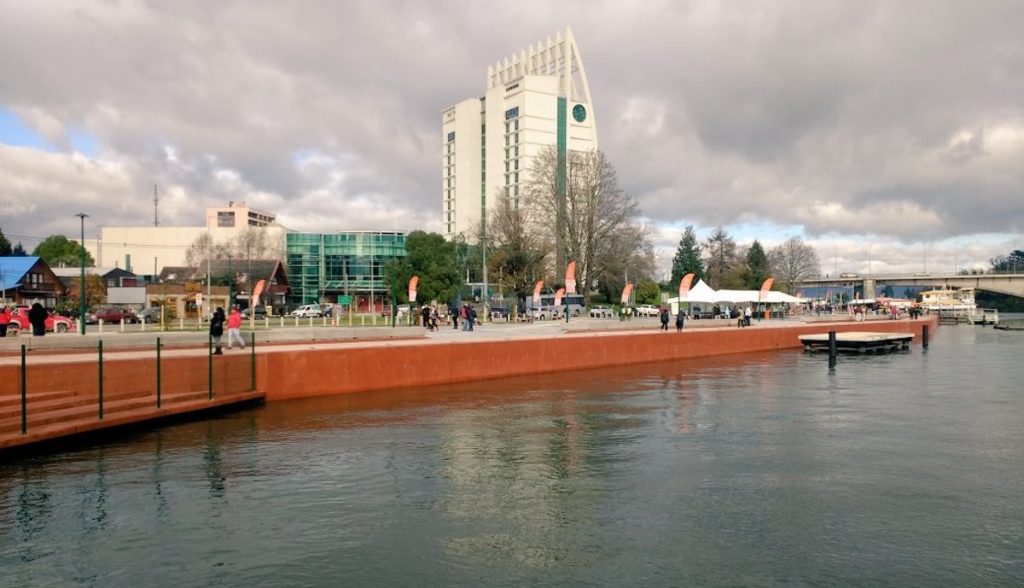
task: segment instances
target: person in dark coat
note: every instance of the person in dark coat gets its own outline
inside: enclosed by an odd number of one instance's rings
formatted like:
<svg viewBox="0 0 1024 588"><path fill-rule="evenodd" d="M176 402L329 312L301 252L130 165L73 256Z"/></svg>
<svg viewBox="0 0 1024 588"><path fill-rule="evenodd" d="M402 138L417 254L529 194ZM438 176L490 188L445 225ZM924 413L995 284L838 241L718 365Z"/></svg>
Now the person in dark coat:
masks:
<svg viewBox="0 0 1024 588"><path fill-rule="evenodd" d="M685 316L684 312L680 309L675 320L675 324L677 332L681 332L684 326Z"/></svg>
<svg viewBox="0 0 1024 588"><path fill-rule="evenodd" d="M29 312L28 318L33 330L33 336L41 337L45 335L45 322L48 314L44 307L40 303L36 302L32 306Z"/></svg>
<svg viewBox="0 0 1024 588"><path fill-rule="evenodd" d="M225 315L222 307L218 307L211 317L209 333L215 347L214 355L222 355L221 341L225 320Z"/></svg>
<svg viewBox="0 0 1024 588"><path fill-rule="evenodd" d="M659 312L662 331L668 331L669 317L669 311L666 307L662 307Z"/></svg>

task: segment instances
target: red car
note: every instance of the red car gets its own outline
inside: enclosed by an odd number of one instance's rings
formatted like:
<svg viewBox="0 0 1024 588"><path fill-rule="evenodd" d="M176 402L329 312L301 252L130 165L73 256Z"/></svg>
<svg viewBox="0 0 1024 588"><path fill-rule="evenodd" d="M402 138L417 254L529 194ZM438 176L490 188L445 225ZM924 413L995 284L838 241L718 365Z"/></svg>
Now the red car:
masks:
<svg viewBox="0 0 1024 588"><path fill-rule="evenodd" d="M51 332L63 333L75 330L75 322L65 317L49 312L45 321L45 330ZM26 306L18 306L13 309L10 323L7 329L16 331L22 329L27 332L31 332L31 326L28 318L30 307Z"/></svg>
<svg viewBox="0 0 1024 588"><path fill-rule="evenodd" d="M137 314L130 310L118 307L110 306L98 308L94 313L86 313L86 324L96 324L101 320L106 324L117 324L123 321L127 323L135 323L139 320Z"/></svg>

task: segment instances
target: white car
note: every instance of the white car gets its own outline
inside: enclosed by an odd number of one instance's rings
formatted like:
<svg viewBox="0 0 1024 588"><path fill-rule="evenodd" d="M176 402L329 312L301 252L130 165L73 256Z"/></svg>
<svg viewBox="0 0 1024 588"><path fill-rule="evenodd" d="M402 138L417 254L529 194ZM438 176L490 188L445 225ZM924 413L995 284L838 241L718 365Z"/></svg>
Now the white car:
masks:
<svg viewBox="0 0 1024 588"><path fill-rule="evenodd" d="M659 307L653 305L647 304L636 306L635 314L638 316L649 317L658 317L660 313Z"/></svg>
<svg viewBox="0 0 1024 588"><path fill-rule="evenodd" d="M531 308L530 313L533 320L558 320L561 316L559 307L551 306L543 306L539 308Z"/></svg>
<svg viewBox="0 0 1024 588"><path fill-rule="evenodd" d="M308 304L299 307L292 311L291 316L304 318L311 317L318 317L322 316L322 310L319 304Z"/></svg>
<svg viewBox="0 0 1024 588"><path fill-rule="evenodd" d="M591 308L588 315L592 318L612 318L614 314L611 308L603 305L599 305Z"/></svg>

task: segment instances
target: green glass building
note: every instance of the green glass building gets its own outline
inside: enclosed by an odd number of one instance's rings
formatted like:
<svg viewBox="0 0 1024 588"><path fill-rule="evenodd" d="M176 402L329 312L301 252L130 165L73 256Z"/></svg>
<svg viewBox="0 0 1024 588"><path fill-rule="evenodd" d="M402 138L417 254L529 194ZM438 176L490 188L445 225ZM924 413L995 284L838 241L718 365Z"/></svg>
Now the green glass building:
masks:
<svg viewBox="0 0 1024 588"><path fill-rule="evenodd" d="M340 296L351 296L356 312L381 311L390 299L384 277L386 263L393 258L403 258L407 255L405 247L406 235L400 232L351 231L331 233L287 233L286 238L286 258L291 289L289 304L296 305L315 303L336 303Z"/></svg>

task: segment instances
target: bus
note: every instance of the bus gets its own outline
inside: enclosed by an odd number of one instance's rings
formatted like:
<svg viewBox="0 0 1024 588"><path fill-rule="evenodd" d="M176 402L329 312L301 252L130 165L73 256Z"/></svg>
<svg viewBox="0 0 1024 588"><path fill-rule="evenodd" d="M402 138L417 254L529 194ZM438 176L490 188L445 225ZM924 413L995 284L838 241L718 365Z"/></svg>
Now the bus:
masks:
<svg viewBox="0 0 1024 588"><path fill-rule="evenodd" d="M559 313L563 310L567 311L573 317L577 317L582 315L585 309L584 296L581 294L569 294L563 296L561 300L561 307L559 307ZM554 306L555 302L555 298L554 294L542 294L540 297L540 307Z"/></svg>

